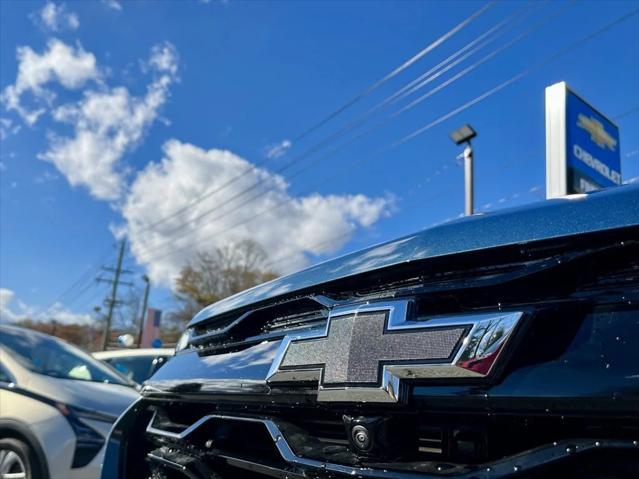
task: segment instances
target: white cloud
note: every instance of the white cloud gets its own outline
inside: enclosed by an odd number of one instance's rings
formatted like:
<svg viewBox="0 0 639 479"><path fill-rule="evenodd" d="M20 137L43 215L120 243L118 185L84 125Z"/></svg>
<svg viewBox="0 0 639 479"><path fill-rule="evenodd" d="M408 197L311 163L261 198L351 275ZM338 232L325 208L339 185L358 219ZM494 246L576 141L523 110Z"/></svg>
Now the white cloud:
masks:
<svg viewBox="0 0 639 479"><path fill-rule="evenodd" d="M40 116L49 110L55 123L71 125L72 134L61 134L55 130L49 132L49 147L38 157L53 164L73 186L85 186L98 199L117 200L125 188L127 170L121 163L123 156L137 146L152 123L158 119L159 111L168 98L170 86L176 81L179 59L177 51L168 41L153 47L149 58L143 65L152 78L143 96L132 95L126 87L109 87L104 83L94 55L78 45L74 47L52 38L43 53L38 53L27 46L17 48L18 72L15 82L3 89L0 98L7 110L15 110L29 126L35 124ZM54 84L73 90L83 90L80 101L55 106ZM0 135L2 139L18 130L10 119L1 118L0 123ZM86 88L87 82L94 80L98 88ZM33 105L25 106L25 98L28 92Z"/></svg>
<svg viewBox="0 0 639 479"><path fill-rule="evenodd" d="M15 295L13 291L6 288L0 288L0 323L11 322L13 321L13 315L9 309L9 305L12 301Z"/></svg>
<svg viewBox="0 0 639 479"><path fill-rule="evenodd" d="M102 0L102 2L107 8L118 11L121 11L123 7L121 3L117 0Z"/></svg>
<svg viewBox="0 0 639 479"><path fill-rule="evenodd" d="M74 312L66 308L61 303L56 303L46 310L35 315L36 320L45 321L49 321L52 319L59 323L66 324L93 324L95 321L90 314Z"/></svg>
<svg viewBox="0 0 639 479"><path fill-rule="evenodd" d="M150 58L148 62L149 66L154 70L161 73L165 73L173 75L176 75L178 69L179 57L177 50L170 42L164 42L164 43L156 45L152 48Z"/></svg>
<svg viewBox="0 0 639 479"><path fill-rule="evenodd" d="M12 135L17 134L20 130L22 126L14 124L12 120L8 118L0 117L0 141L5 139Z"/></svg>
<svg viewBox="0 0 639 479"><path fill-rule="evenodd" d="M39 310L20 301L16 300L14 291L6 288L0 288L0 323L6 324L11 323L25 319L47 322L54 318L58 323L67 324L89 324L94 322L89 314L76 313L64 307L60 304L56 303L44 310Z"/></svg>
<svg viewBox="0 0 639 479"><path fill-rule="evenodd" d="M389 213L393 201L388 198L370 198L363 195L325 196L317 194L295 198L290 196L283 178L263 169L251 169L248 161L228 151L215 149L207 150L171 139L164 146L164 157L161 162L150 163L136 176L122 210L132 251L140 263L146 265L154 282L170 285L181 267L200 250L207 250L249 237L259 242L276 264L275 268L285 272L307 264L307 253L320 254L335 251L345 243L356 228L369 226ZM234 208L241 199L220 208L212 215L194 223L184 224L184 219L195 218L252 186L263 195L247 207L242 207L216 221L212 219ZM207 192L217 189L240 175L241 177L205 201L195 204L194 200ZM149 228L160 220L189 205L188 212ZM263 211L267 212L240 226L232 227Z"/></svg>
<svg viewBox="0 0 639 479"><path fill-rule="evenodd" d="M222 4L220 5L228 6L230 2L230 0L215 0L215 2L212 1L214 0L199 0L199 3L207 5L213 3Z"/></svg>
<svg viewBox="0 0 639 479"><path fill-rule="evenodd" d="M280 157L284 155L288 149L292 148L292 141L286 139L280 142L280 143L268 146L265 150L265 156L269 159L275 159Z"/></svg>
<svg viewBox="0 0 639 479"><path fill-rule="evenodd" d="M170 86L174 80L177 69L177 54L173 46L167 43L153 48L149 63L156 77L148 86L146 94L142 97L135 97L124 87L108 88L102 91L85 90L82 100L74 104L67 104L57 108L51 112L55 121L72 125L75 133L71 136L63 137L55 134L51 135L49 149L39 157L54 164L73 186L86 186L94 197L105 200L116 200L121 196L125 183L125 173L120 164L122 157L137 146L148 128L156 120L160 108L168 98Z"/></svg>
<svg viewBox="0 0 639 479"><path fill-rule="evenodd" d="M47 170L45 170L40 174L36 176L33 180L35 184L40 184L49 183L49 182L58 180L60 178L58 175Z"/></svg>
<svg viewBox="0 0 639 479"><path fill-rule="evenodd" d="M48 41L47 50L39 54L27 46L17 47L18 72L15 83L4 88L0 97L7 110L15 110L28 124L33 125L45 111L45 107L52 104L55 94L44 86L54 81L68 89L74 90L82 88L89 80L98 80L100 76L94 55L85 51L79 44L75 48L55 39ZM22 103L22 96L26 93L32 93L36 109L28 109Z"/></svg>
<svg viewBox="0 0 639 479"><path fill-rule="evenodd" d="M58 4L48 0L39 12L31 15L32 20L37 24L48 30L55 32L66 29L75 30L79 27L80 23L77 14L66 11L66 5L62 3Z"/></svg>

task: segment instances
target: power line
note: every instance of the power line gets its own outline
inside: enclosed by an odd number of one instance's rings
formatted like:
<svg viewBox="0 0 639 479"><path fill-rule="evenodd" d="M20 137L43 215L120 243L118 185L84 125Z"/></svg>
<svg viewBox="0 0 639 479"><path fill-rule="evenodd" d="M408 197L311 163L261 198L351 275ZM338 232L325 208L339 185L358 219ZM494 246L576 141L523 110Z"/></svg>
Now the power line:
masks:
<svg viewBox="0 0 639 479"><path fill-rule="evenodd" d="M639 105L638 105L633 108L626 111L614 117L615 120L620 120L630 115L631 114L639 111Z"/></svg>
<svg viewBox="0 0 639 479"><path fill-rule="evenodd" d="M272 212L297 200L293 197L287 197L275 205L265 209L251 216L233 224L221 231L216 232L216 234L223 234L235 228L248 223L267 213ZM210 238L203 238L194 242L190 242L178 248L172 248L158 255L152 255L151 257L141 258L144 261L166 257L194 246L208 240ZM342 172L336 170L334 173L324 178L312 185L309 191L329 182L342 175ZM246 205L262 195L262 191L251 197L237 208L224 213L205 224L210 224L235 211L240 207ZM314 163L334 154L338 151L349 145L360 137L356 137L348 142L336 148L322 157L316 159ZM143 254L155 251L166 246L173 246L174 237L169 239L150 249L142 252ZM360 157L354 161L350 161L349 170L371 158ZM379 156L387 150L385 149L376 152L371 157ZM292 175L289 179L305 171L301 170ZM313 165L313 163L304 168L307 169ZM182 238L187 235L181 235Z"/></svg>
<svg viewBox="0 0 639 479"><path fill-rule="evenodd" d="M294 197L288 197L273 206L260 211L253 215L238 222L232 224L225 228L215 234L223 234L237 227L241 226L250 222L267 213L272 212L294 201ZM203 238L194 242L190 242L178 248L172 248L160 254L145 258L140 259L144 261L155 260L172 255L176 253L193 247L209 239ZM337 177L341 176L341 172L336 171L331 175L322 179L313 185L310 190L314 189L333 180ZM349 165L350 170L367 159L366 157L361 157ZM380 150L377 153L378 156L386 150ZM146 252L153 251L160 248L155 248ZM163 246L166 242L159 245Z"/></svg>
<svg viewBox="0 0 639 479"><path fill-rule="evenodd" d="M639 9L635 9L607 24L603 27L588 35L572 43L538 63L523 70L505 81L455 109L422 127L418 129L394 143L393 146L398 146L414 138L440 123L475 105L480 102L500 91L524 77L554 61L565 54L609 30L639 13Z"/></svg>
<svg viewBox="0 0 639 479"><path fill-rule="evenodd" d="M371 93L425 56L461 30L481 15L492 8L496 4L496 0L493 0L481 8L423 49L392 71L371 85L352 99L314 125L295 137L292 141L296 143L306 136L331 120ZM188 204L165 217L151 224L144 227L142 231L145 231L165 222L186 211L193 206L207 199L226 188L237 181L245 175L258 168L260 164L252 164L238 175L232 178L218 187L210 191L205 193Z"/></svg>
<svg viewBox="0 0 639 479"><path fill-rule="evenodd" d="M447 188L427 197L424 201L430 201L443 196L448 193L452 192L455 188L451 186L452 187ZM349 233L339 235L323 242L313 246L308 249L315 249L320 248L326 244L330 244L332 242L337 241L351 233L352 232L347 232ZM289 259L293 259L293 255L288 255L267 264L267 268L273 265ZM402 211L406 211L417 207L422 206L422 203L416 203ZM350 253L345 253L339 256L342 257ZM312 265L307 266L312 268ZM322 262L318 262L317 264Z"/></svg>
<svg viewBox="0 0 639 479"><path fill-rule="evenodd" d="M320 249L327 245L331 244L348 236L354 231L350 230L318 243L312 245L305 250L309 251ZM293 258L297 254L286 254L288 255L281 256L267 263L265 267L269 268L283 261ZM437 172L424 179L420 180L420 184L423 182L428 182L438 175L441 170L447 170L446 166L451 162L445 162L435 171ZM433 196L426 198L426 201L433 199L453 190L453 188L449 188L444 191L440 192ZM419 203L408 208L419 206L423 203ZM403 209L402 212L406 211L408 209Z"/></svg>
<svg viewBox="0 0 639 479"><path fill-rule="evenodd" d="M511 47L518 42L533 33L553 19L562 14L569 8L575 5L574 0L563 8L545 17L534 26L518 35L506 43L497 48L469 66L459 72L455 75L411 102L400 109L392 115L397 116L402 114L406 111L413 108L431 96L464 76L502 52Z"/></svg>
<svg viewBox="0 0 639 479"><path fill-rule="evenodd" d="M425 201L431 201L453 191L456 187L452 186L427 197L427 198L421 198L419 203L415 203L406 208L401 209L404 212L422 206ZM346 232L335 236L311 246L306 250L316 250L350 235L353 231L348 231ZM448 165L457 160L451 160L442 163L435 171L432 175L420 180L418 184L427 183L439 176L441 172L448 170ZM287 254L267 263L265 267L269 268L274 265L293 258L296 254ZM520 160L511 160L505 162L494 170L499 171L503 171L522 161ZM511 195L511 199L513 199L515 195Z"/></svg>
<svg viewBox="0 0 639 479"><path fill-rule="evenodd" d="M430 91L432 92L439 91L445 87L449 86L452 82L467 74L475 68L489 59L495 56L495 52L499 53L507 48L511 47L518 41L531 34L553 18L566 10L562 9L558 12L554 12L544 18L533 27L506 44L476 62L462 72L446 82L443 86L441 84ZM392 120L393 116L384 121L375 125L362 133L354 137L349 141L339 146L327 154L316 159L288 177L289 180L297 176L312 167L320 161L329 157L363 137L371 133ZM210 224L227 216L243 207L272 190L272 187L264 191L259 191L235 207L216 216L204 224ZM219 209L219 204L217 207L207 210L175 228L169 231L183 232L177 234L177 238L185 236L189 232L183 229L190 223L194 224L198 221ZM240 197L245 193L255 189L261 184L260 180L249 187L241 191L226 201L221 206L225 205ZM173 243L176 239L175 235L168 238L154 248L154 250ZM247 223L251 219L243 221L224 230L223 233L236 226ZM293 200L293 198L280 203L274 208L277 208ZM260 217L262 213L258 213L250 218ZM329 180L323 180L318 184L322 184ZM417 105L416 102L409 107L411 108ZM407 111L405 107L400 113Z"/></svg>
<svg viewBox="0 0 639 479"><path fill-rule="evenodd" d="M65 297L80 285L86 282L89 278L93 279L92 278L95 273L100 267L103 261L105 261L112 252L111 247L103 254L98 257L98 260L81 273L81 275L66 289L51 302L45 309L49 309L57 303L61 302L64 297ZM93 284L90 281L89 284Z"/></svg>
<svg viewBox="0 0 639 479"><path fill-rule="evenodd" d="M407 84L367 111L364 116L401 99L423 86L422 82L426 79L430 79L427 83L441 74L434 76L435 72L448 64L447 69L454 66L493 41L506 31L499 32L506 24L513 23L521 14L526 13L520 20L522 20L531 13L531 7L536 7L539 3L530 3L525 5L497 24L492 27L457 51ZM467 53L461 58L457 58L487 37L489 38ZM490 35L497 32L491 39ZM443 73L448 70L441 70Z"/></svg>
<svg viewBox="0 0 639 479"><path fill-rule="evenodd" d="M66 300L64 304L67 308L69 307L76 301L93 288L95 288L97 283L95 281L91 281L86 283L84 287L80 289L78 293L72 297Z"/></svg>
<svg viewBox="0 0 639 479"><path fill-rule="evenodd" d="M95 288L95 293L88 296L86 300L81 303L75 310L81 311L85 310L90 307L94 309L96 303L99 299L104 297L109 292L98 287ZM96 284L97 286L97 281Z"/></svg>
<svg viewBox="0 0 639 479"><path fill-rule="evenodd" d="M275 210L294 200L293 197L272 207L262 211L250 217L232 225L216 234L223 234L236 227L246 224L264 214ZM190 243L174 250L170 250L165 253L160 255L153 256L149 259L159 259L195 246L203 241L199 240L193 243ZM503 163L497 170L498 171L506 170L522 160L512 160ZM428 182L438 175L440 171L446 169L446 163L445 163L437 169L435 173L424 179L420 182ZM337 175L333 175L323 180L318 184L325 183L333 179ZM346 235L345 233L327 241L327 243L337 240ZM270 266L280 262L286 258L282 258L267 264ZM317 246L313 246L312 249L323 246L321 244ZM377 152L379 154L387 150L382 150ZM361 163L362 160L355 162L355 164Z"/></svg>
<svg viewBox="0 0 639 479"><path fill-rule="evenodd" d="M636 9L628 13L607 24L603 27L588 35L572 43L533 66L525 69L512 77L459 107L452 110L433 121L409 134L378 152L375 156L401 145L422 134L433 127L471 107L486 99L527 75L548 64L572 50L600 35L626 20L637 14L639 9ZM195 245L196 244L190 244L166 253L171 254L176 252ZM151 260L163 256L151 256ZM259 216L267 211L264 211L254 216ZM356 163L362 162L360 158ZM150 260L147 256L146 261Z"/></svg>
<svg viewBox="0 0 639 479"><path fill-rule="evenodd" d="M283 206L290 203L296 199L290 197L280 202L274 206L261 211L251 216L233 224L219 232L217 234L223 234L235 228L248 223L269 212L273 212ZM203 242L208 240L208 238L203 238L194 242L190 242L178 248L171 249L161 254L153 256L150 258L144 258L147 262L150 259L156 260L165 257L170 256L176 253L193 247ZM341 173L337 172L332 175L321 180L310 189L312 189L330 181L341 175ZM446 163L441 166L431 175L425 179L421 182L427 182L439 174L440 170L446 169ZM349 166L351 170L360 163L367 159L363 157ZM378 156L386 150L381 150L377 152Z"/></svg>
<svg viewBox="0 0 639 479"><path fill-rule="evenodd" d="M349 101L328 115L323 119L294 138L293 142L299 141L303 138L319 128L367 96L429 53L472 22L473 21L496 5L496 1L491 1L475 12L446 33L421 50L416 54L388 74L372 84L362 92L358 94Z"/></svg>
<svg viewBox="0 0 639 479"><path fill-rule="evenodd" d="M503 20L486 31L445 59L396 91L372 107L363 114L346 124L314 147L291 161L291 166L298 164L300 160L338 139L365 123L371 116L422 88L430 82L497 39L512 28L514 20L520 21L530 14L530 5L525 5ZM461 57L460 55L487 37L489 38ZM383 122L371 130L376 129L387 123ZM510 23L510 27L502 30L503 27ZM532 4L534 8L538 4ZM275 173L281 173L280 169ZM522 18L516 19L523 14Z"/></svg>
<svg viewBox="0 0 639 479"><path fill-rule="evenodd" d="M254 183L226 200L221 204L207 210L168 230L169 233L174 232L178 233L177 238L185 235L184 229L189 223L194 224L198 221L257 188L266 180L260 178ZM345 147L383 126L394 117L390 117L384 122L378 124L361 134L353 138L346 143L341 145L327 154L320 157L288 177L289 180L299 175L321 161L331 156ZM348 127L343 128L324 141L308 150L303 154L295 158L274 173L280 173L287 168L298 164L299 160L313 153L340 136L343 133L353 129ZM260 191L235 207L213 218L208 224L227 216L274 189L269 187L266 191ZM453 80L457 80L469 72L481 63L483 63L494 56L494 53L471 65L472 68L466 69L461 75L457 75ZM524 35L520 35L517 39L518 40L532 33L537 29L541 27L545 21L533 28L528 30ZM172 236L159 245L162 246L173 242L177 237ZM515 42L510 42L504 47L499 47L498 52L505 50L505 48L511 47ZM437 86L433 92L442 90L443 86ZM557 14L547 16L546 21L556 16ZM443 87L450 85L453 81L448 81ZM472 50L473 53L480 48ZM466 54L462 59L468 58ZM415 88L408 93L416 91ZM408 109L405 109L400 112L402 113ZM485 46L488 42L479 47ZM146 229L142 228L142 232ZM509 19L512 20L513 16Z"/></svg>

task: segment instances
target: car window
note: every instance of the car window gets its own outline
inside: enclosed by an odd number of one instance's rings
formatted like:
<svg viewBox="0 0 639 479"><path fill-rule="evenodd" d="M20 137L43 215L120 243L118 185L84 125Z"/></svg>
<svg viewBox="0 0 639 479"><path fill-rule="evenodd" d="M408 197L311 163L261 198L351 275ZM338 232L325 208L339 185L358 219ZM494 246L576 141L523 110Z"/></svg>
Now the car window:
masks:
<svg viewBox="0 0 639 479"><path fill-rule="evenodd" d="M106 359L105 361L120 373L129 379L138 383L142 383L151 376L155 369L153 363L156 357L152 356L130 356L128 357L119 357Z"/></svg>
<svg viewBox="0 0 639 479"><path fill-rule="evenodd" d="M0 343L7 349L10 354L25 367L34 372L57 378L131 385L109 368L78 348L54 338L24 330L3 329L0 335Z"/></svg>

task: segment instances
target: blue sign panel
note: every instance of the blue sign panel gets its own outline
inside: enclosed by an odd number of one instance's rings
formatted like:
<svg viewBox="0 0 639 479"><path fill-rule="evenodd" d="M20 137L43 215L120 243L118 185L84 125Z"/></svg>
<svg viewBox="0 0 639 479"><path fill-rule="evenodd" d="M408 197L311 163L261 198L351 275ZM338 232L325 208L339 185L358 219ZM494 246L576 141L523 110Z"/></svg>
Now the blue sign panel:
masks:
<svg viewBox="0 0 639 479"><path fill-rule="evenodd" d="M583 193L605 187L618 185L622 183L619 141L619 131L617 126L574 93L568 90L566 96L566 152L568 193Z"/></svg>

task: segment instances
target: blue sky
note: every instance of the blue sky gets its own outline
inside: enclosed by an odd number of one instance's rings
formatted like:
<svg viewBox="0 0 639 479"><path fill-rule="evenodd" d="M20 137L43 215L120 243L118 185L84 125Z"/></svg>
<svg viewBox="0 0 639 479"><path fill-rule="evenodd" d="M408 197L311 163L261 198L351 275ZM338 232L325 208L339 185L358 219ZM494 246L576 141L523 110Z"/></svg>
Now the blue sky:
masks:
<svg viewBox="0 0 639 479"><path fill-rule="evenodd" d="M459 151L447 135L464 121L480 132L476 142L476 205L487 211L543 199L545 170L544 87L562 80L611 117L619 117L623 178L639 176L639 111L639 64L639 15L634 16L470 108L396 148L387 146L638 7L639 1L575 2L498 2L428 54L325 125L300 140L293 139L484 6L486 2L234 2L174 1L140 2L88 1L56 3L7 0L0 2L0 127L0 277L5 315L63 316L70 318L87 313L106 296L106 287L91 281L94 266L113 261L115 236L125 232L132 246L125 263L139 275L148 271L154 280L153 305L170 308L170 277L200 248L208 249L250 236L263 244L275 266L284 272L457 217L463 209L463 173L453 160ZM411 96L371 119L363 130L502 46L502 50L420 104L332 154L319 158L352 137L347 135L312 157L303 153L423 73L498 24L491 42ZM260 196L241 206L248 189ZM201 195L221 189L190 208ZM180 208L184 213L156 224Z"/></svg>

